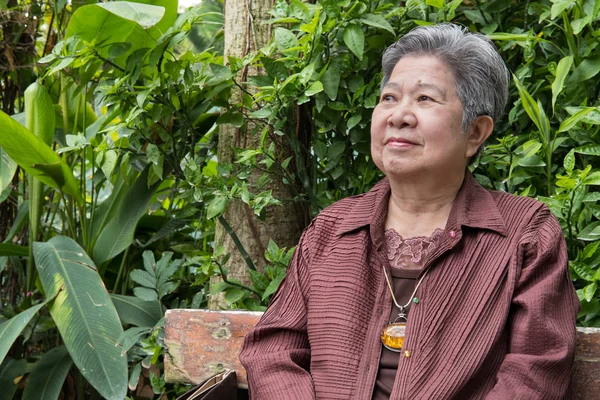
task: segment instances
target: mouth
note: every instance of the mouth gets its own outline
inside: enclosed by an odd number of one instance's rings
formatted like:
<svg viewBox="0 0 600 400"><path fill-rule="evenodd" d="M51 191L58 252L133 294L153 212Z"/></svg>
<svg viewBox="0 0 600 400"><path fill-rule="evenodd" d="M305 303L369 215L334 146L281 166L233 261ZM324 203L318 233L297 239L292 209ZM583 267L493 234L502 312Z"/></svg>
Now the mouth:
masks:
<svg viewBox="0 0 600 400"><path fill-rule="evenodd" d="M416 145L416 143L412 141L405 138L393 137L391 138L390 138L385 141L385 145L399 146L403 146Z"/></svg>

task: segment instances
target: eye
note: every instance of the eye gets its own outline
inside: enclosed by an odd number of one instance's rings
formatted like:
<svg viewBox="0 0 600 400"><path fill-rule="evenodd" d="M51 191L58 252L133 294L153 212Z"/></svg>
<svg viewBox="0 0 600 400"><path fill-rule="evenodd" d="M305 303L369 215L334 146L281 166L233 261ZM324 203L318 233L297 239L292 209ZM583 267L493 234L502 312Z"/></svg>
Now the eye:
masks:
<svg viewBox="0 0 600 400"><path fill-rule="evenodd" d="M418 101L421 102L431 100L433 99L426 95L421 95L418 97Z"/></svg>
<svg viewBox="0 0 600 400"><path fill-rule="evenodd" d="M390 94L386 94L381 96L381 102L387 102L392 101L396 98L392 95Z"/></svg>

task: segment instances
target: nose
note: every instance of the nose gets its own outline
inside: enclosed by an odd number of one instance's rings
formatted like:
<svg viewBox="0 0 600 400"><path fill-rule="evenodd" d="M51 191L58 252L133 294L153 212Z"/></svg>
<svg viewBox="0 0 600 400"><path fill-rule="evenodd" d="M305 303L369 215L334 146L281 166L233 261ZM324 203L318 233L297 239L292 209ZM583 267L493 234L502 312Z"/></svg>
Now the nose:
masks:
<svg viewBox="0 0 600 400"><path fill-rule="evenodd" d="M397 103L392 112L389 116L388 121L388 125L399 129L409 127L415 127L417 123L417 119L413 111L411 105L404 101L402 101Z"/></svg>

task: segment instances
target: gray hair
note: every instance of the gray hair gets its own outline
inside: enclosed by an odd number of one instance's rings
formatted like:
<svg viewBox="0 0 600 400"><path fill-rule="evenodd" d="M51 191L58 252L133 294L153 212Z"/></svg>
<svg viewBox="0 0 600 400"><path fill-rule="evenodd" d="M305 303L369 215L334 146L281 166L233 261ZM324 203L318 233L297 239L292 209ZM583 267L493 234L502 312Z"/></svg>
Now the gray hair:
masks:
<svg viewBox="0 0 600 400"><path fill-rule="evenodd" d="M402 57L410 55L434 55L447 64L454 73L455 81L455 89L463 107L462 130L466 133L470 125L477 117L485 115L490 116L495 124L502 115L508 98L509 72L502 58L491 41L486 36L476 33L469 33L469 29L450 23L429 26L417 27L389 47L383 54L382 63L384 77L381 85L382 89L389 80L394 68Z"/></svg>

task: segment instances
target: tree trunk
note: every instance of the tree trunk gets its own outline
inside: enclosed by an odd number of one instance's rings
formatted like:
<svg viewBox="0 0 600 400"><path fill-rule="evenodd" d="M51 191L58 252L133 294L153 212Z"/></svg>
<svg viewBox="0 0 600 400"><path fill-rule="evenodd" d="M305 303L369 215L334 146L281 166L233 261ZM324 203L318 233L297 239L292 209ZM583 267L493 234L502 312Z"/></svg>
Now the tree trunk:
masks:
<svg viewBox="0 0 600 400"><path fill-rule="evenodd" d="M262 270L266 263L264 254L270 238L280 247L292 247L296 244L305 225L307 213L305 207L288 201L279 206L274 206L266 208L266 219L261 222L247 205L240 201L231 201L224 217L236 234L245 250L253 261L258 270ZM225 0L224 5L224 49L225 61L229 55L240 58L268 44L271 33L271 25L265 23L269 20L268 12L272 7L272 0ZM252 149L260 147L260 135L242 132L239 128L228 125L220 128L218 146L218 156L219 162L229 163L234 161L233 147ZM225 230L222 224L218 222L215 234L215 244L222 246L231 256L227 264L228 278L234 278L246 284L250 283L248 268L241 254L230 236ZM273 177L271 185L266 190L271 189L274 197L280 199L289 199L293 198L288 187L277 177ZM237 78L237 82L244 82L248 76L258 75L264 72L254 66L241 71ZM209 307L213 309L225 308L227 306L222 295L211 296ZM241 99L241 91L232 94L234 101ZM211 286L220 281L220 277L212 277ZM249 127L245 132L252 132Z"/></svg>

